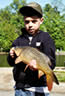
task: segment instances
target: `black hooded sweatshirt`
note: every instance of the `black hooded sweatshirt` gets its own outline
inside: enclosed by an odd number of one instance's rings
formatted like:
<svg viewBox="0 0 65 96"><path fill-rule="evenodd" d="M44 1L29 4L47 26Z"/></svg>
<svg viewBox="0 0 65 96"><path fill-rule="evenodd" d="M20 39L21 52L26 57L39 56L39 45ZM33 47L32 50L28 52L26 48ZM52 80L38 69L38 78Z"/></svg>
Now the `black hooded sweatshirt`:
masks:
<svg viewBox="0 0 65 96"><path fill-rule="evenodd" d="M56 64L55 51L55 47L54 42L48 33L48 32L39 31L35 36L33 36L32 35L33 38L30 42L29 37L31 37L31 36L31 35L28 34L24 28L22 31L23 34L20 36L13 42L12 47L21 46L31 46L35 48L38 48L41 52L46 54L50 59L52 63L51 67L50 65L51 69L54 69ZM30 69L28 67L24 73L24 70L26 66L27 65L22 62L15 65L14 60L15 62L16 57L16 55L14 59L11 58L10 54L9 54L7 59L9 64L10 65L14 67L13 72L13 76L16 83L15 82L16 89L23 89L29 87L33 87L31 86L36 87L43 86L47 86L46 81L46 76L44 75L40 77L40 80L38 77L38 71L33 71Z"/></svg>

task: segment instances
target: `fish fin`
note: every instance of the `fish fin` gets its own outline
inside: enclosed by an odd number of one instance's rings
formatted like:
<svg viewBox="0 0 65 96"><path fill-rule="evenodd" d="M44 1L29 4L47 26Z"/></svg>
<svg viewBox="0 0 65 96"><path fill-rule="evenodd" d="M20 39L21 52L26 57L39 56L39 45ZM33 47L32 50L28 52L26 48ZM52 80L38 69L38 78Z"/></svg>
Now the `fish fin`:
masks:
<svg viewBox="0 0 65 96"><path fill-rule="evenodd" d="M45 73L40 70L38 70L38 78L39 78L43 75L45 75L43 74Z"/></svg>
<svg viewBox="0 0 65 96"><path fill-rule="evenodd" d="M59 83L56 76L52 70L52 74L50 75L45 76L47 77L47 80L48 90L51 91L53 85L53 81L57 84L59 85Z"/></svg>
<svg viewBox="0 0 65 96"><path fill-rule="evenodd" d="M30 66L28 65L27 64L24 70L25 73L26 69Z"/></svg>
<svg viewBox="0 0 65 96"><path fill-rule="evenodd" d="M22 60L20 57L20 56L16 58L15 63L16 64L21 62Z"/></svg>
<svg viewBox="0 0 65 96"><path fill-rule="evenodd" d="M49 75L45 76L47 77L47 82L48 90L51 91L53 84L53 80L51 76Z"/></svg>
<svg viewBox="0 0 65 96"><path fill-rule="evenodd" d="M55 74L53 73L55 72L52 72L53 76L53 80L58 86L59 84L58 80Z"/></svg>

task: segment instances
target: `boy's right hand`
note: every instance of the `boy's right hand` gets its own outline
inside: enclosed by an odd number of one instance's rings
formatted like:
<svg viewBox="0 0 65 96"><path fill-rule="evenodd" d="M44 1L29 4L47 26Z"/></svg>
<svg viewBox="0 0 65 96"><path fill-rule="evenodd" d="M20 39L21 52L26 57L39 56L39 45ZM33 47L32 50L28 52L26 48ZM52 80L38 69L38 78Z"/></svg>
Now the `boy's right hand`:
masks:
<svg viewBox="0 0 65 96"><path fill-rule="evenodd" d="M10 55L13 59L15 56L15 52L13 48L10 50Z"/></svg>

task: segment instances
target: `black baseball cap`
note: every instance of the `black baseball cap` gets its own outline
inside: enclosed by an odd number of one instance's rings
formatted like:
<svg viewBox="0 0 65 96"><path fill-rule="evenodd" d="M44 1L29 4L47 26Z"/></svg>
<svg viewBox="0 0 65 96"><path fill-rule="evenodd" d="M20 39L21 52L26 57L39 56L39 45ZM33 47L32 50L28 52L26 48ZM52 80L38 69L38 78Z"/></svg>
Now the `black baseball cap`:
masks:
<svg viewBox="0 0 65 96"><path fill-rule="evenodd" d="M32 3L29 3L21 8L20 8L19 12L24 16L35 16L42 17L43 15L42 9L40 5L39 4L35 2L30 2Z"/></svg>

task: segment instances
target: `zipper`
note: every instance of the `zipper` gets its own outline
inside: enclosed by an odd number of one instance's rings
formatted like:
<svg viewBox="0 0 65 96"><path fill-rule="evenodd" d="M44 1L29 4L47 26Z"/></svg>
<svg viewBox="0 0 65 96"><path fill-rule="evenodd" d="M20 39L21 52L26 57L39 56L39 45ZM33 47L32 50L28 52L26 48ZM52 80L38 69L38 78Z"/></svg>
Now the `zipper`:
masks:
<svg viewBox="0 0 65 96"><path fill-rule="evenodd" d="M29 45L31 45L33 37L31 37L33 36L29 37Z"/></svg>

